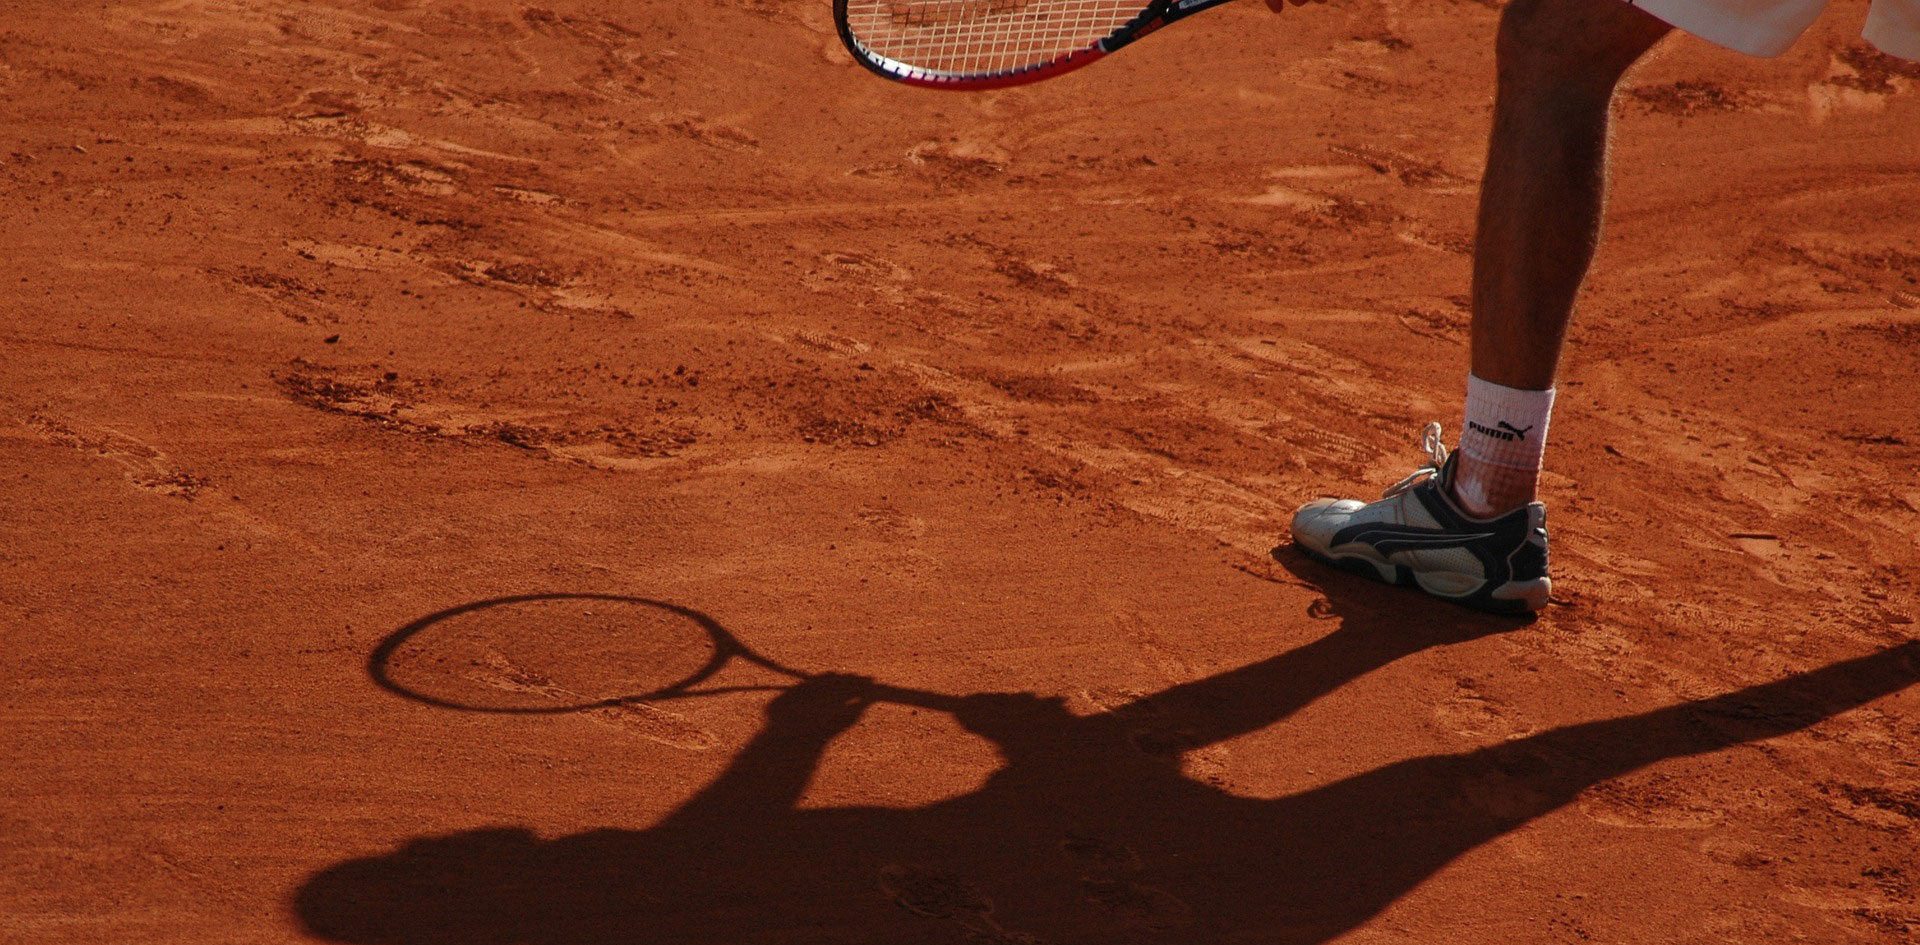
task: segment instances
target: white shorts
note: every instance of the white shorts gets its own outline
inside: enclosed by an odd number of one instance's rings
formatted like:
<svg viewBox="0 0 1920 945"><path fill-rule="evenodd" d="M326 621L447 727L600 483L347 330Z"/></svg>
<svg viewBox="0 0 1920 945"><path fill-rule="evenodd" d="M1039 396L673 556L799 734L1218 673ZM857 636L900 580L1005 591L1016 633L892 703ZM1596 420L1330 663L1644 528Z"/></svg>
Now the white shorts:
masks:
<svg viewBox="0 0 1920 945"><path fill-rule="evenodd" d="M1719 45L1752 55L1772 57L1781 54L1812 24L1826 6L1828 0L1625 0L1675 27ZM1881 52L1920 62L1920 0L1873 0L1862 35Z"/></svg>

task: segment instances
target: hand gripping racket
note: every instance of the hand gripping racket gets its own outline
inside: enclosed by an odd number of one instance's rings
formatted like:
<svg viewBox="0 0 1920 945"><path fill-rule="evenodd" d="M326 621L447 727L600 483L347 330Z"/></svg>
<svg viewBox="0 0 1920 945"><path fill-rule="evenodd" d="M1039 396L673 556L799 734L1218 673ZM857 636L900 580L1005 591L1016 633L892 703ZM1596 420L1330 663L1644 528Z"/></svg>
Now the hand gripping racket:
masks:
<svg viewBox="0 0 1920 945"><path fill-rule="evenodd" d="M960 90L980 90L1025 84L1061 75L1091 63L1168 24L1228 0L834 0L834 13L840 36L857 61L880 76L911 85Z"/></svg>

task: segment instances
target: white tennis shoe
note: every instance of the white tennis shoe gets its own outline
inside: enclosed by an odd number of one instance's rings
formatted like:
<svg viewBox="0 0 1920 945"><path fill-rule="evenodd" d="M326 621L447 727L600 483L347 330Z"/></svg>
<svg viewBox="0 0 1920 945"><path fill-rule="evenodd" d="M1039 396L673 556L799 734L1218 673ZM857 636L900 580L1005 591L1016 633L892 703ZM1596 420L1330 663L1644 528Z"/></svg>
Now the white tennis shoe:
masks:
<svg viewBox="0 0 1920 945"><path fill-rule="evenodd" d="M1421 444L1431 460L1370 504L1351 499L1317 499L1298 509L1290 528L1295 546L1312 557L1341 568L1401 586L1416 586L1428 594L1472 608L1501 613L1523 613L1542 610L1550 595L1545 505L1535 502L1487 520L1465 514L1453 498L1452 486L1457 462L1442 443L1440 423L1426 426Z"/></svg>

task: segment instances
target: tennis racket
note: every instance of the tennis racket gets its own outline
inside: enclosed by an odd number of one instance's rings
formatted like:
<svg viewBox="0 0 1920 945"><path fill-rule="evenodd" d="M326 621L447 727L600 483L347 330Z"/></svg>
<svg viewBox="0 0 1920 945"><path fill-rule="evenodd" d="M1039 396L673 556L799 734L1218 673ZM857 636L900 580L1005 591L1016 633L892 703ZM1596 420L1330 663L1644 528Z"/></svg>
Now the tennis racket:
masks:
<svg viewBox="0 0 1920 945"><path fill-rule="evenodd" d="M962 90L981 90L1026 84L1061 75L1092 63L1173 22L1228 0L834 0L834 13L840 36L857 61L880 76L914 86Z"/></svg>
<svg viewBox="0 0 1920 945"><path fill-rule="evenodd" d="M462 604L418 619L386 636L368 657L367 672L377 685L408 700L461 711L522 715L551 715L612 710L683 698L785 689L819 675L786 666L750 648L708 615L688 607L648 598L607 594L549 593L502 597ZM938 709L951 709L958 697L871 682L867 688L873 698ZM716 680L725 670L729 683Z"/></svg>

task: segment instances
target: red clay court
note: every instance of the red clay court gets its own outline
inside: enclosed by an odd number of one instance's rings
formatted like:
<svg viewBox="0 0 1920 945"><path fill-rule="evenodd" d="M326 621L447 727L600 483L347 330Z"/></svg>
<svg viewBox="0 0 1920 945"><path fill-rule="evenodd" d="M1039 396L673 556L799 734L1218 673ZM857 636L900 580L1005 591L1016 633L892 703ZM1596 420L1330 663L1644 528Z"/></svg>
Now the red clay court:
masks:
<svg viewBox="0 0 1920 945"><path fill-rule="evenodd" d="M1920 935L1920 434L1910 393L1920 370L1920 71L1857 41L1864 2L1844 0L1780 60L1750 60L1683 36L1666 43L1620 94L1609 232L1574 324L1544 488L1555 533L1555 602L1533 623L1483 617L1270 552L1303 499L1392 483L1413 464L1421 424L1458 421L1472 216L1491 100L1494 2L1363 0L1286 12L1230 3L1066 79L970 96L889 86L847 59L824 1L148 0L92 5L17 0L0 28L0 248L0 667L0 941L30 945L330 942L429 945L1071 943L1905 943ZM700 669L720 639L814 678L734 658L690 698L623 699Z"/></svg>

